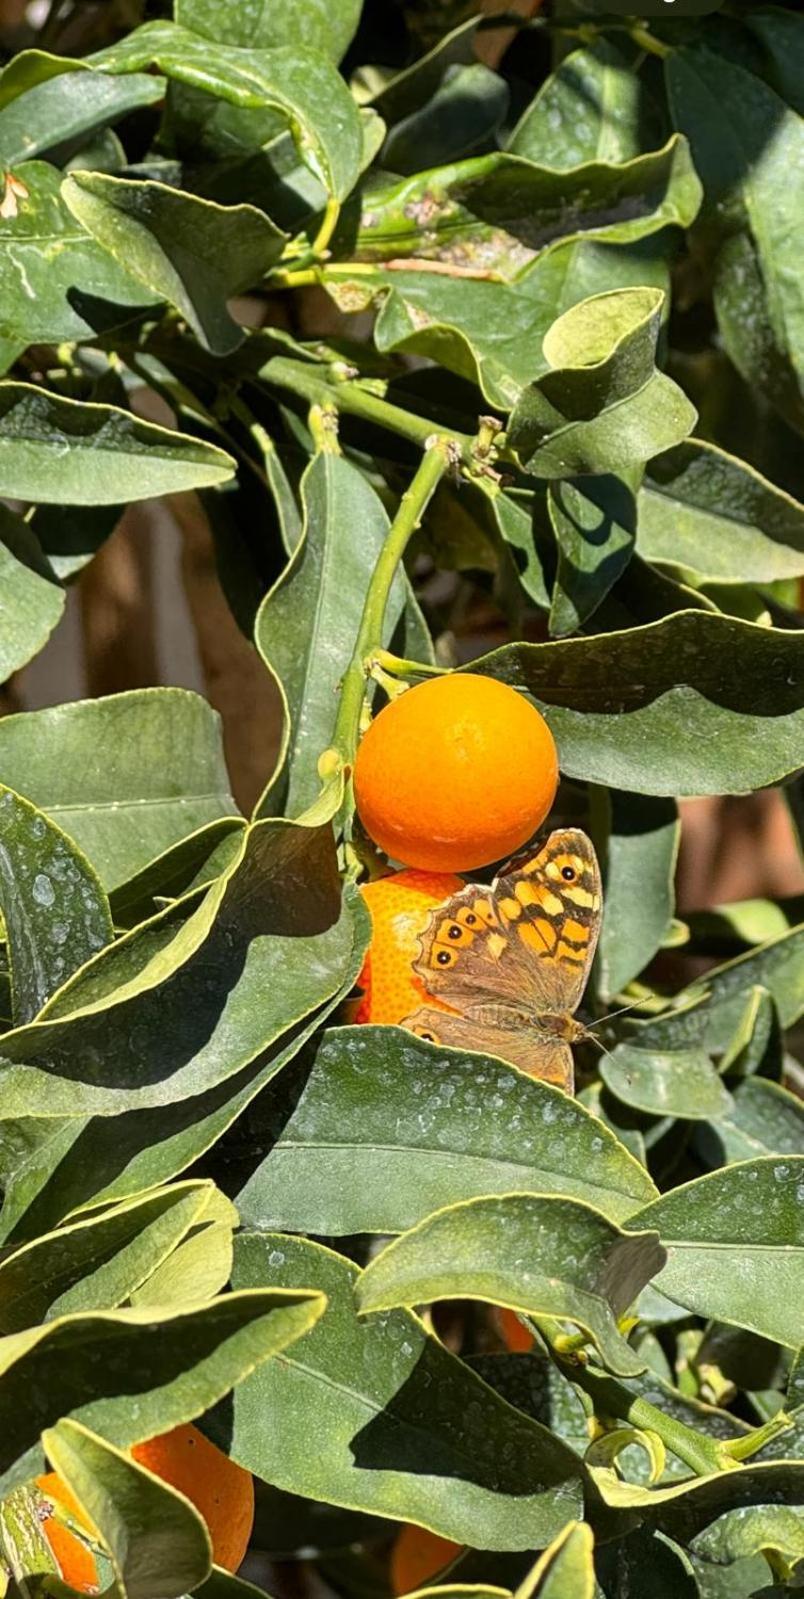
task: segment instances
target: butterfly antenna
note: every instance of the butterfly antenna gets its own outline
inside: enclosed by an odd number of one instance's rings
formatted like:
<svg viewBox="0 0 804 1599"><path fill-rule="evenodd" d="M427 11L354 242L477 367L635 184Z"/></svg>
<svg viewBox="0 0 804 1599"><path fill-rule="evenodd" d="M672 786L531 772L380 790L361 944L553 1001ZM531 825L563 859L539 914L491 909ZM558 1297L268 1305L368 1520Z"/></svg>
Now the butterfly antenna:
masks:
<svg viewBox="0 0 804 1599"><path fill-rule="evenodd" d="M594 1025L596 1027L601 1026L622 1015L629 1011L632 1011L644 1002L644 997L627 1004L601 1018L597 1019Z"/></svg>

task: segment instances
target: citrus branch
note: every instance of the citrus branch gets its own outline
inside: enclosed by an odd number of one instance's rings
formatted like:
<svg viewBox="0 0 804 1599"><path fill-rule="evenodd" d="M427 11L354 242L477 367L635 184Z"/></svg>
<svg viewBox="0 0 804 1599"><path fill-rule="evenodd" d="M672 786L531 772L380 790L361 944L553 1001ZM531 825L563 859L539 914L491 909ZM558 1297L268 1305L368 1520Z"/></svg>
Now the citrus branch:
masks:
<svg viewBox="0 0 804 1599"><path fill-rule="evenodd" d="M409 487L403 495L369 584L352 660L344 678L333 738L333 748L344 765L352 765L356 749L371 657L381 646L383 623L391 585L406 548L433 494L445 472L460 460L460 446L450 437L432 433L425 444L425 452ZM324 763L331 755L328 750L321 759Z"/></svg>

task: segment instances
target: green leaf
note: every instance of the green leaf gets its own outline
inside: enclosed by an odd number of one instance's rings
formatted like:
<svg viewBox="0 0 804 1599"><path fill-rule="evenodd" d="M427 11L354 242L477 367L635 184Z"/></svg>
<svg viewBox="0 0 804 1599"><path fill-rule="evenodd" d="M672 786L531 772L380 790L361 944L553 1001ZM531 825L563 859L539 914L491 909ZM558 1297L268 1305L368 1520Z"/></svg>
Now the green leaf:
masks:
<svg viewBox="0 0 804 1599"><path fill-rule="evenodd" d="M123 509L121 505L90 507L60 506L52 504L35 507L28 518L26 525L35 536L52 570L61 582L67 583L91 560L118 525Z"/></svg>
<svg viewBox="0 0 804 1599"><path fill-rule="evenodd" d="M439 1050L398 1029L360 1025L327 1031L293 1072L282 1077L277 1094L265 1097L250 1124L259 1146L272 1140L272 1149L252 1173L237 1199L241 1215L253 1225L327 1235L403 1231L439 1207L485 1193L529 1189L583 1200L617 1222L655 1193L649 1175L593 1117L560 1091L487 1057Z"/></svg>
<svg viewBox="0 0 804 1599"><path fill-rule="evenodd" d="M677 1117L690 1120L707 1120L728 1115L733 1103L730 1096L704 1050L651 1051L620 1043L612 1053L601 1060L600 1073L605 1085L625 1105L652 1115Z"/></svg>
<svg viewBox="0 0 804 1599"><path fill-rule="evenodd" d="M765 1154L804 1155L804 1106L801 1099L778 1084L759 1077L748 1077L734 1088L730 1112L701 1131L698 1143L705 1151L708 1164L716 1166L742 1161Z"/></svg>
<svg viewBox="0 0 804 1599"><path fill-rule="evenodd" d="M207 1201L194 1226L171 1252L131 1294L130 1299L133 1305L180 1305L211 1298L224 1291L231 1275L233 1256L233 1232L240 1222L236 1210L220 1191L210 1186Z"/></svg>
<svg viewBox="0 0 804 1599"><path fill-rule="evenodd" d="M425 104L397 122L385 140L382 157L384 168L398 174L414 174L427 167L456 160L494 143L497 131L507 112L509 93L505 80L480 62L448 69L440 86Z"/></svg>
<svg viewBox="0 0 804 1599"><path fill-rule="evenodd" d="M61 192L71 212L104 249L160 299L168 301L185 318L205 348L220 356L231 352L244 339L243 330L228 311L227 302L238 293L257 284L279 257L287 237L253 206L221 206L159 183L134 181L92 173L76 173L66 178Z"/></svg>
<svg viewBox="0 0 804 1599"><path fill-rule="evenodd" d="M107 897L94 870L70 838L39 809L0 783L0 899L6 930L14 1022L20 1025L33 1019L53 993L85 962L113 940L113 927Z"/></svg>
<svg viewBox="0 0 804 1599"><path fill-rule="evenodd" d="M773 1156L726 1167L673 1190L630 1219L628 1226L656 1228L667 1251L667 1262L655 1282L660 1291L699 1315L748 1329L781 1344L797 1347L801 1340L801 1307L804 1290L804 1157Z"/></svg>
<svg viewBox="0 0 804 1599"><path fill-rule="evenodd" d="M191 1181L161 1189L70 1223L41 1236L0 1262L0 1335L4 1336L55 1318L86 1311L113 1309L125 1302L172 1252L208 1210L213 1187L209 1182Z"/></svg>
<svg viewBox="0 0 804 1599"><path fill-rule="evenodd" d="M588 1332L612 1370L625 1375L642 1370L644 1365L621 1337L616 1324L644 1285L661 1269L664 1256L655 1233L629 1237L589 1206L565 1198L513 1193L501 1196L485 1196L441 1209L387 1246L364 1271L356 1288L358 1305L362 1313L452 1298L482 1299L527 1313L568 1319Z"/></svg>
<svg viewBox="0 0 804 1599"><path fill-rule="evenodd" d="M261 804L263 812L283 808L288 815L299 815L314 799L320 787L317 766L319 756L331 743L338 703L338 687L351 661L369 581L390 525L381 500L357 468L340 456L325 451L316 456L302 478L304 532L285 570L263 601L255 626L255 643L270 671L278 677L285 699L285 733L277 769ZM384 640L387 646L404 607L406 584L401 571L394 580L384 626Z"/></svg>
<svg viewBox="0 0 804 1599"><path fill-rule="evenodd" d="M692 1540L690 1550L701 1559L720 1566L730 1566L736 1561L757 1554L777 1556L792 1565L804 1558L804 1507L768 1504L726 1511Z"/></svg>
<svg viewBox="0 0 804 1599"><path fill-rule="evenodd" d="M45 557L34 533L25 521L4 505L0 505L0 584L5 600L5 611L0 639L0 682L4 682L34 657L44 645L58 622L64 609L65 595Z"/></svg>
<svg viewBox="0 0 804 1599"><path fill-rule="evenodd" d="M176 1599L205 1580L211 1567L211 1543L205 1523L190 1501L75 1420L64 1419L44 1431L42 1441L51 1464L65 1482L109 1552L118 1591L126 1599L152 1599L155 1579L165 1599Z"/></svg>
<svg viewBox="0 0 804 1599"><path fill-rule="evenodd" d="M671 924L674 911L673 885L680 830L677 808L672 800L612 790L606 799L605 886L602 923L597 955L597 976L600 995L609 1001L646 967L662 944Z"/></svg>
<svg viewBox="0 0 804 1599"><path fill-rule="evenodd" d="M81 62L71 58L61 58L36 50L19 52L5 68L0 79L0 160L6 168L45 152L86 143L95 134L135 110L158 103L164 96L164 82L150 75L132 75L121 82L90 70Z"/></svg>
<svg viewBox="0 0 804 1599"><path fill-rule="evenodd" d="M640 156L646 144L645 123L653 121L652 132L661 137L657 113L643 82L624 53L607 39L600 38L588 48L576 50L565 56L526 109L507 143L510 152L557 169L571 169L592 161L624 163Z"/></svg>
<svg viewBox="0 0 804 1599"><path fill-rule="evenodd" d="M686 1553L663 1534L647 1526L636 1530L625 1537L610 1541L598 1549L596 1559L597 1575L603 1585L602 1592L606 1599L626 1599L647 1590L653 1599L703 1599L703 1591L695 1580L691 1562ZM739 1599L735 1591L728 1599ZM719 1599L713 1592L707 1599Z"/></svg>
<svg viewBox="0 0 804 1599"><path fill-rule="evenodd" d="M667 86L674 122L690 139L694 162L704 184L705 204L702 220L713 252L713 294L720 332L728 355L749 384L753 385L797 427L804 426L801 382L804 371L804 312L797 286L800 266L795 188L789 176L799 168L804 148L804 123L762 79L700 43L673 50L666 61Z"/></svg>
<svg viewBox="0 0 804 1599"><path fill-rule="evenodd" d="M687 436L697 416L681 389L654 366L663 299L659 290L628 288L597 295L578 303L556 320L544 338L544 353L552 369L525 390L516 405L508 428L508 440L529 472L541 477L567 477L575 474L615 472L644 462Z"/></svg>
<svg viewBox="0 0 804 1599"><path fill-rule="evenodd" d="M515 1599L594 1599L596 1585L593 1558L593 1535L588 1525L580 1522L570 1522L544 1552L531 1572L515 1592Z"/></svg>
<svg viewBox="0 0 804 1599"><path fill-rule="evenodd" d="M768 7L746 18L746 25L762 44L765 56L765 74L778 94L790 104L800 115L804 115L804 90L802 86L801 63L802 40L801 19L777 7Z"/></svg>
<svg viewBox="0 0 804 1599"><path fill-rule="evenodd" d="M804 574L804 507L760 475L754 468L704 440L690 439L650 462L638 499L637 548L646 560L663 563L695 575L697 580L724 583L767 583Z"/></svg>
<svg viewBox="0 0 804 1599"><path fill-rule="evenodd" d="M633 495L625 484L614 475L605 474L591 480L587 478L570 479L549 485L547 497L548 509L558 549L558 563L550 613L550 633L556 637L578 631L595 611L629 562L634 546L636 527L636 507Z"/></svg>
<svg viewBox="0 0 804 1599"><path fill-rule="evenodd" d="M80 505L117 504L225 482L233 475L234 463L224 451L176 431L140 419L114 406L70 400L25 383L0 383L0 446L3 450L5 495L19 499Z"/></svg>
<svg viewBox="0 0 804 1599"><path fill-rule="evenodd" d="M325 52L337 61L343 56L357 27L363 0L306 0L303 6L293 0L243 0L234 8L225 0L176 0L175 15L177 23L223 45L260 48L282 45Z"/></svg>
<svg viewBox="0 0 804 1599"><path fill-rule="evenodd" d="M190 891L198 892L209 885L230 866L237 852L246 822L241 816L224 816L206 824L168 848L116 888L110 897L112 914L117 928L132 927L156 913L158 899L177 898Z"/></svg>
<svg viewBox="0 0 804 1599"><path fill-rule="evenodd" d="M322 1314L325 1299L318 1291L302 1290L229 1293L202 1306L184 1306L170 1313L158 1307L87 1313L51 1321L5 1338L0 1346L0 1416L3 1422L0 1449L0 1490L4 1493L42 1470L39 1438L44 1429L68 1416L97 1432L120 1449L198 1417L262 1362L304 1334Z"/></svg>
<svg viewBox="0 0 804 1599"><path fill-rule="evenodd" d="M231 49L225 44L219 45L176 23L157 20L134 30L125 39L92 57L95 64L112 73L138 72L154 66L173 82L184 84L246 111L277 110L288 124L300 158L336 200L343 200L351 191L361 170L363 151L362 126L356 105L341 77L326 56L314 50L286 44L272 49Z"/></svg>
<svg viewBox="0 0 804 1599"><path fill-rule="evenodd" d="M758 1004L757 988L766 989L773 1001L783 1027L790 1027L804 1011L804 927L798 926L782 936L710 971L684 992L677 1012L671 1011L635 1028L634 1039L643 1047L678 1047L691 1043L700 1043L709 1051L730 1049L736 1037L741 1050L749 1044L758 1021L760 1010L764 1012L760 1046L760 1054L767 1041L770 1006ZM757 1062L742 1070L755 1070Z"/></svg>
<svg viewBox="0 0 804 1599"><path fill-rule="evenodd" d="M0 722L0 776L6 785L21 792L74 838L107 889L127 881L159 855L204 825L235 813L223 756L219 718L200 697L181 689L136 690L103 699L73 702L39 711L6 716ZM164 760L164 750L170 749L170 766Z"/></svg>
<svg viewBox="0 0 804 1599"><path fill-rule="evenodd" d="M507 412L515 404L525 385L547 370L548 364L542 350L543 338L556 317L591 294L630 285L652 285L667 291L667 229L639 243L628 245L601 244L589 237L557 242L541 253L515 283L445 276L430 271L377 269L370 275L337 277L337 267L331 267L327 285L332 296L347 309L351 295L374 294L382 303L375 330L376 345L381 351L402 350L431 357L453 372L479 384L490 404Z"/></svg>
<svg viewBox="0 0 804 1599"><path fill-rule="evenodd" d="M800 632L766 628L706 611L683 611L646 625L604 635L540 644L511 644L473 661L472 666L528 692L546 717L557 742L565 775L639 793L674 796L744 792L779 781L800 766L803 716L801 689L804 643Z"/></svg>
<svg viewBox="0 0 804 1599"><path fill-rule="evenodd" d="M321 986L331 979L331 997L249 1066L204 1093L149 1111L123 1111L111 1117L26 1118L0 1121L0 1167L5 1191L2 1218L2 1238L27 1238L57 1224L67 1213L88 1203L121 1199L178 1175L214 1145L273 1076L285 1065L352 987L363 964L370 928L360 895L348 890L344 898L343 927L340 941L333 940L328 959L319 961Z"/></svg>
<svg viewBox="0 0 804 1599"><path fill-rule="evenodd" d="M0 244L9 270L4 273L4 292L0 320L0 339L22 349L35 342L96 339L97 335L139 319L151 302L140 284L76 223L61 197L62 173L42 161L26 161L14 169L14 177L28 192L16 199L16 209L0 218ZM196 454L189 459L222 459L217 452L205 457ZM117 499L130 497L124 491Z"/></svg>
<svg viewBox="0 0 804 1599"><path fill-rule="evenodd" d="M437 167L389 186L372 188L364 197L364 209L355 244L348 247L349 259L382 261L411 255L515 277L553 240L589 234L612 243L628 243L645 237L668 224L688 225L697 212L701 193L685 141L675 137L664 147L620 166L594 161L564 173L500 151ZM346 252L345 237L336 235L336 255L341 241Z"/></svg>
<svg viewBox="0 0 804 1599"><path fill-rule="evenodd" d="M310 1242L278 1234L245 1233L236 1238L233 1286L238 1289L303 1282L327 1294L327 1312L316 1330L280 1362L263 1366L233 1392L231 1422L221 1422L237 1460L263 1479L289 1491L393 1519L414 1521L446 1537L491 1549L527 1549L550 1540L570 1517L580 1515L582 1467L570 1449L532 1420L515 1412L425 1330L418 1318L403 1311L363 1321L356 1316L353 1293L357 1268L348 1260ZM309 1449L309 1417L316 1416L317 1448Z"/></svg>
<svg viewBox="0 0 804 1599"><path fill-rule="evenodd" d="M51 1116L106 1115L167 1105L214 1088L244 1069L333 996L340 986L345 924L332 828L263 821L246 830L238 857L184 922L173 908L121 938L63 989L34 1026L4 1035L0 1063L5 1115L22 1117L40 1114L44 1098Z"/></svg>

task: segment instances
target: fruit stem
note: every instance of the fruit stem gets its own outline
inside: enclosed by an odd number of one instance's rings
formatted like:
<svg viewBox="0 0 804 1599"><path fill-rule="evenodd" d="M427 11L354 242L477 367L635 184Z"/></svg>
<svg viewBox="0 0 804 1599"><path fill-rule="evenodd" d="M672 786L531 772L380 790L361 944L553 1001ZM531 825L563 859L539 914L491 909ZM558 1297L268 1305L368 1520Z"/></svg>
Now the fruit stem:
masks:
<svg viewBox="0 0 804 1599"><path fill-rule="evenodd" d="M346 765L352 766L358 741L360 721L371 662L381 644L383 623L391 585L408 543L441 479L450 467L459 464L461 446L450 437L432 433L425 443L424 455L408 488L403 494L369 584L352 660L344 678L333 738L333 745Z"/></svg>

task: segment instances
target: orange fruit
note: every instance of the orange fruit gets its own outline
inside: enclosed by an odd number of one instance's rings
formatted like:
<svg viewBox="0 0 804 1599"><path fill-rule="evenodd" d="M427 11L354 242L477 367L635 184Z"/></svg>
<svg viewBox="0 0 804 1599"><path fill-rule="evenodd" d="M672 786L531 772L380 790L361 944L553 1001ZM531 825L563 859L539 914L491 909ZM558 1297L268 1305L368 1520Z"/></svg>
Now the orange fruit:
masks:
<svg viewBox="0 0 804 1599"><path fill-rule="evenodd" d="M418 940L426 925L430 911L464 886L462 880L452 875L405 870L363 885L361 891L372 919L372 940L357 984L364 991L353 1015L354 1022L397 1023L424 1003L438 1003L427 992L422 981L413 971L412 964L419 954Z"/></svg>
<svg viewBox="0 0 804 1599"><path fill-rule="evenodd" d="M244 1559L254 1519L254 1489L251 1474L231 1460L190 1423L132 1447L131 1457L188 1498L208 1525L214 1564L234 1572ZM65 1582L82 1593L98 1592L98 1574L94 1556L68 1527L47 1516L41 1525ZM60 1504L91 1535L92 1530L67 1484L55 1471L36 1478L38 1488Z"/></svg>
<svg viewBox="0 0 804 1599"><path fill-rule="evenodd" d="M57 1564L63 1581L81 1593L98 1593L99 1580L96 1562L91 1550L68 1528L51 1515L46 1515L41 1522L42 1530ZM36 1477L36 1483L41 1491L60 1505L92 1536L92 1531L70 1489L57 1473L51 1472Z"/></svg>
<svg viewBox="0 0 804 1599"><path fill-rule="evenodd" d="M245 1555L254 1522L254 1488L251 1474L228 1457L191 1424L186 1424L133 1447L131 1453L133 1458L188 1498L206 1522L211 1539L214 1564L232 1572L236 1571Z"/></svg>
<svg viewBox="0 0 804 1599"><path fill-rule="evenodd" d="M390 1578L393 1595L403 1595L423 1586L459 1554L463 1546L441 1537L432 1532L412 1524L406 1524L400 1531L392 1550L390 1566Z"/></svg>
<svg viewBox="0 0 804 1599"><path fill-rule="evenodd" d="M513 854L533 835L551 808L558 783L558 761L554 739L543 717L522 694L495 679L468 673L453 673L418 684L387 704L371 723L358 748L354 770L356 804L366 833L393 859L422 870L440 872L471 871Z"/></svg>
<svg viewBox="0 0 804 1599"><path fill-rule="evenodd" d="M533 1349L535 1342L533 1335L523 1325L514 1311L508 1308L497 1307L494 1312L494 1317L499 1332L508 1350L514 1352L529 1352Z"/></svg>

